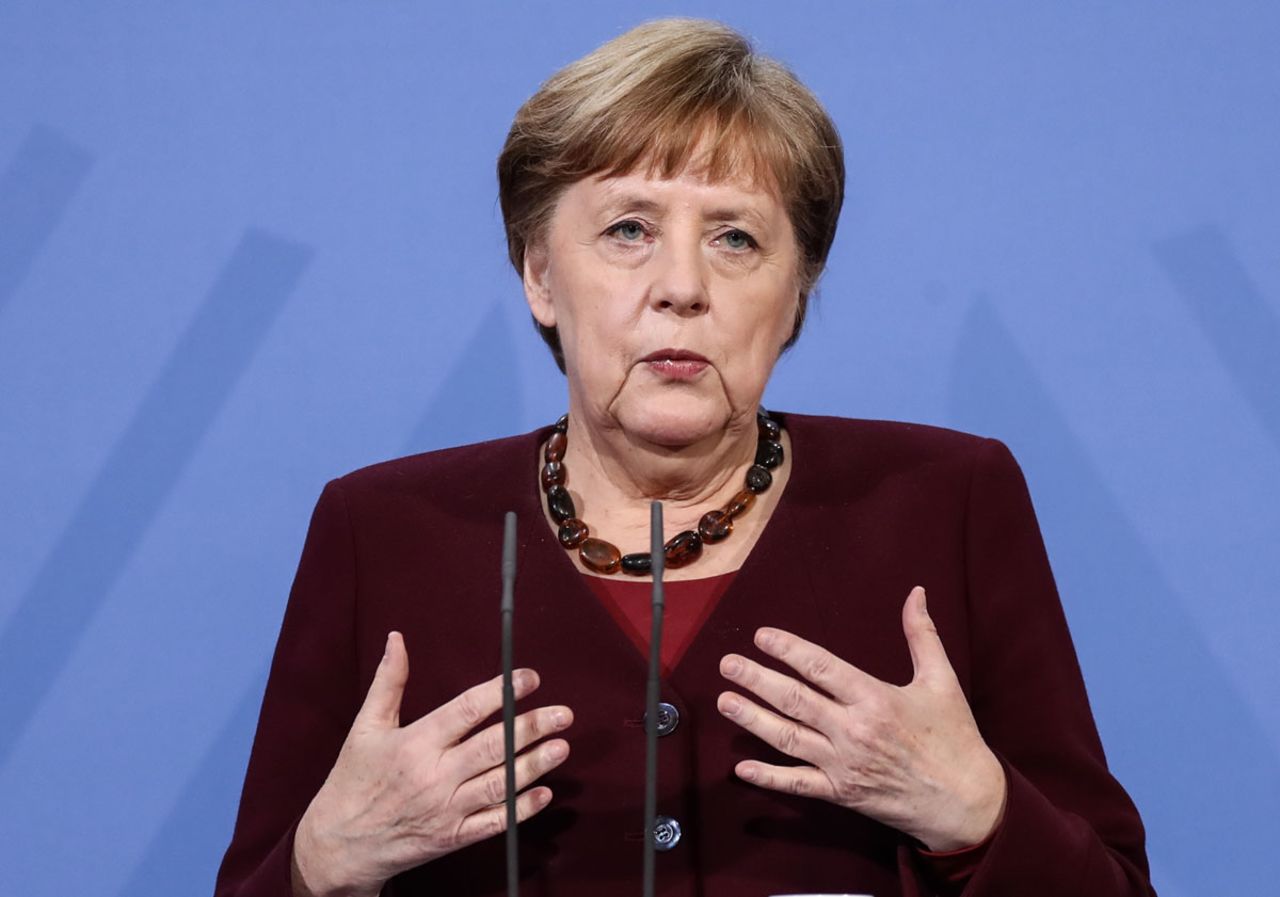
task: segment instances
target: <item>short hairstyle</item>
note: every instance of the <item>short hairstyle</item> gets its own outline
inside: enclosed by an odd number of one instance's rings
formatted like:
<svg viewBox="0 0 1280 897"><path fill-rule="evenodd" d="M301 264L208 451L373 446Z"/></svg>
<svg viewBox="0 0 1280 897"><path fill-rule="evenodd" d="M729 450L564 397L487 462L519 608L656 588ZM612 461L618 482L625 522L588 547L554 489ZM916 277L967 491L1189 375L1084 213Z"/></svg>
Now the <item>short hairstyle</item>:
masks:
<svg viewBox="0 0 1280 897"><path fill-rule="evenodd" d="M782 349L790 348L801 331L809 296L823 269L834 237L844 192L844 161L838 131L817 98L782 64L754 52L748 39L723 24L704 20L672 18L639 25L557 72L518 110L498 160L499 193L511 263L522 276L527 249L542 239L562 190L585 177L625 175L644 165L652 175L672 178L694 161L712 181L742 175L775 188L784 203L800 252L800 297L793 329ZM537 325L562 372L566 365L556 329Z"/></svg>

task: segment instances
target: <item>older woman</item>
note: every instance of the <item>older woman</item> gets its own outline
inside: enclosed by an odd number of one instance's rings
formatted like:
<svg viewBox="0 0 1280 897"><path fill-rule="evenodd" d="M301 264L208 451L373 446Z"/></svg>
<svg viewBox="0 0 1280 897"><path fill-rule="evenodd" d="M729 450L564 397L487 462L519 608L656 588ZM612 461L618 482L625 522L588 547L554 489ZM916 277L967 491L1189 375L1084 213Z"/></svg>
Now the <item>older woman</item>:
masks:
<svg viewBox="0 0 1280 897"><path fill-rule="evenodd" d="M657 892L666 895L765 895L787 891L1104 897L1150 893L1139 816L1106 767L1023 479L1001 443L931 427L762 413L758 405L777 358L795 340L834 235L845 177L837 132L816 99L781 66L753 54L742 37L715 23L672 20L636 28L555 75L519 110L498 165L510 251L535 321L568 379L568 416L529 435L378 464L331 482L318 500L274 659L234 837L219 875L218 894L501 894L503 773L495 593L501 512L512 508L521 517L517 695L541 700L517 718L521 877L527 895L613 894L636 886L644 838L658 840ZM648 507L654 498L666 505L669 627L661 720L659 826L641 832Z"/></svg>

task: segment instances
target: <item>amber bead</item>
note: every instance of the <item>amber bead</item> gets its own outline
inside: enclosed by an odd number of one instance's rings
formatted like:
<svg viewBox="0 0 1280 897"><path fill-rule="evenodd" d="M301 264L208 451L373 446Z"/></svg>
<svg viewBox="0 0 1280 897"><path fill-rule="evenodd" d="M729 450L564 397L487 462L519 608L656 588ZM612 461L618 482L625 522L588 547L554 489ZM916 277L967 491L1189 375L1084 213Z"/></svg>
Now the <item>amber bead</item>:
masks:
<svg viewBox="0 0 1280 897"><path fill-rule="evenodd" d="M567 433L556 430L549 438L544 453L544 460L547 462L558 462L563 460L565 451L567 446Z"/></svg>
<svg viewBox="0 0 1280 897"><path fill-rule="evenodd" d="M566 433L568 424L568 414L566 413L559 418L554 425L554 431L562 433Z"/></svg>
<svg viewBox="0 0 1280 897"><path fill-rule="evenodd" d="M762 439L773 441L779 441L781 433L781 428L779 423L762 414L758 416L758 428Z"/></svg>
<svg viewBox="0 0 1280 897"><path fill-rule="evenodd" d="M673 537L664 545L664 555L666 566L673 568L683 567L698 559L701 555L703 546L702 538L696 531L686 530Z"/></svg>
<svg viewBox="0 0 1280 897"><path fill-rule="evenodd" d="M652 569L652 555L648 552L625 554L621 559L621 570L625 573L639 576L651 574Z"/></svg>
<svg viewBox="0 0 1280 897"><path fill-rule="evenodd" d="M546 463L543 467L541 473L541 483L544 490L550 489L554 485L564 485L566 477L566 470L562 462L555 461Z"/></svg>
<svg viewBox="0 0 1280 897"><path fill-rule="evenodd" d="M619 570L621 563L621 554L617 547L606 541L594 538L586 538L579 547L579 555L584 565L593 571L603 574L613 574Z"/></svg>
<svg viewBox="0 0 1280 897"><path fill-rule="evenodd" d="M780 465L784 457L783 445L779 441L763 440L759 441L755 458L755 464L771 470Z"/></svg>
<svg viewBox="0 0 1280 897"><path fill-rule="evenodd" d="M573 500L568 492L563 486L553 485L546 492L550 514L557 523L563 523L567 520L577 516Z"/></svg>
<svg viewBox="0 0 1280 897"><path fill-rule="evenodd" d="M561 523L558 532L558 538L561 545L568 550L578 547L589 535L589 527L585 522L575 517L571 517Z"/></svg>
<svg viewBox="0 0 1280 897"><path fill-rule="evenodd" d="M725 511L713 510L703 515L698 524L698 532L705 543L711 544L724 540L733 530L733 519Z"/></svg>
<svg viewBox="0 0 1280 897"><path fill-rule="evenodd" d="M747 489L754 493L758 494L768 489L772 481L772 476L768 469L757 464L751 467L748 471L746 477L746 483Z"/></svg>
<svg viewBox="0 0 1280 897"><path fill-rule="evenodd" d="M753 492L744 490L738 493L725 508L725 513L730 519L735 519L750 509L756 500L756 496Z"/></svg>

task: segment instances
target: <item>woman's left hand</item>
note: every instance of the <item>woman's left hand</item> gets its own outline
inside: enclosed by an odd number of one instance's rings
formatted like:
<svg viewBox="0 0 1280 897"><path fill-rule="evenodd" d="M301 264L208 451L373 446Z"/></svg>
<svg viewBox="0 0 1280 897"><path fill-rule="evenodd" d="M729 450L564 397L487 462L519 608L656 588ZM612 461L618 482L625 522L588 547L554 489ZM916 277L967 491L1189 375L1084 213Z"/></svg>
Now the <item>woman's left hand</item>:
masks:
<svg viewBox="0 0 1280 897"><path fill-rule="evenodd" d="M782 630L762 627L755 635L756 647L792 668L805 682L735 654L726 655L720 663L720 674L782 713L773 712L733 692L722 692L717 702L720 713L782 752L812 765L791 767L749 760L738 763L734 772L744 780L768 789L820 798L854 810L916 838L932 851L955 850L980 843L992 832L1002 815L1006 786L1003 768L983 739L927 609L923 588L914 588L903 608L903 627L915 670L912 682L899 688L877 679L814 644Z"/></svg>

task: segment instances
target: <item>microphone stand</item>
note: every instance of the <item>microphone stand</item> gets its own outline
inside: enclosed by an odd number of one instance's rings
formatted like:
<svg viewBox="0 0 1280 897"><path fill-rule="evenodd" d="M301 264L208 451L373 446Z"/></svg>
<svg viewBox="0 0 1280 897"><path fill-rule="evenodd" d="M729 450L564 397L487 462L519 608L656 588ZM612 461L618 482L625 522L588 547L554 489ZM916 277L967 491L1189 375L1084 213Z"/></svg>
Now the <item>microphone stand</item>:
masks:
<svg viewBox="0 0 1280 897"><path fill-rule="evenodd" d="M644 817L643 897L653 897L655 884L655 854L654 831L656 822L657 748L658 703L660 684L661 645L664 607L663 577L665 565L663 530L663 508L660 502L654 500L651 504L651 570L652 576L651 609L652 618L645 721L646 754Z"/></svg>
<svg viewBox="0 0 1280 897"><path fill-rule="evenodd" d="M513 682L513 637L514 585L516 569L516 514L508 511L505 516L502 561L502 593L501 604L503 700L504 755L506 784L506 868L508 897L518 897L518 845L516 799L515 745L515 698Z"/></svg>

